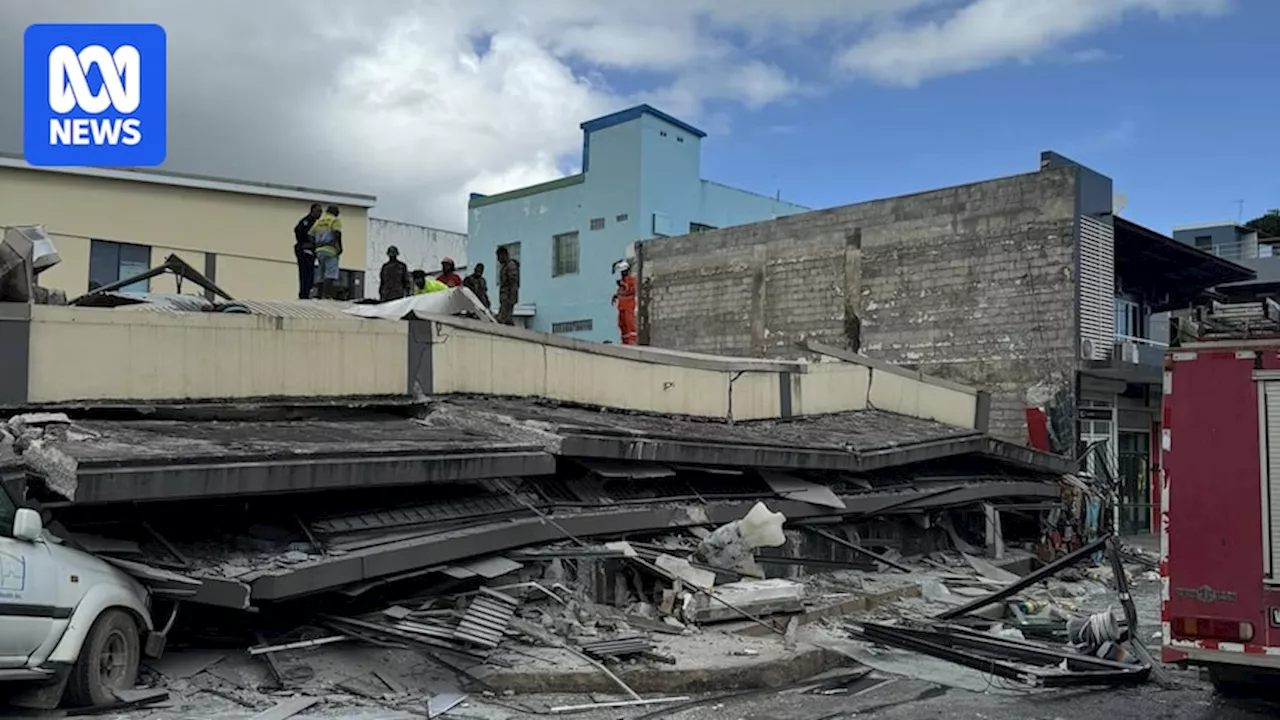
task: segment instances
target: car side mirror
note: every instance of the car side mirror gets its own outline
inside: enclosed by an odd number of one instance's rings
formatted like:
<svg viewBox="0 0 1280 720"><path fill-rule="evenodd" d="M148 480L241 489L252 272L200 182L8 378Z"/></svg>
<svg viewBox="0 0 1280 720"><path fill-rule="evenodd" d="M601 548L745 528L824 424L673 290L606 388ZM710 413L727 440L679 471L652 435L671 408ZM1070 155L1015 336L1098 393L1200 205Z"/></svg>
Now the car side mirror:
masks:
<svg viewBox="0 0 1280 720"><path fill-rule="evenodd" d="M40 513L34 509L26 508L19 508L15 515L13 525L13 535L16 539L30 542L34 542L40 539L43 533L43 525Z"/></svg>

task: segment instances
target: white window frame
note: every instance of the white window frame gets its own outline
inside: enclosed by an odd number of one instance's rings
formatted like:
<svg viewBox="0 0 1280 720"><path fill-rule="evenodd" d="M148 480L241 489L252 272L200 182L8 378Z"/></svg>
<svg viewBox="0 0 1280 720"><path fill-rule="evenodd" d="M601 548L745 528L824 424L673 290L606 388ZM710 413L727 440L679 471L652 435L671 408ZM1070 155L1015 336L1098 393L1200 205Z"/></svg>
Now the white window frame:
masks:
<svg viewBox="0 0 1280 720"><path fill-rule="evenodd" d="M580 274L581 256L581 240L577 230L558 234L552 237L552 277L570 276ZM572 269L568 269L560 250L561 241L572 239L573 245Z"/></svg>

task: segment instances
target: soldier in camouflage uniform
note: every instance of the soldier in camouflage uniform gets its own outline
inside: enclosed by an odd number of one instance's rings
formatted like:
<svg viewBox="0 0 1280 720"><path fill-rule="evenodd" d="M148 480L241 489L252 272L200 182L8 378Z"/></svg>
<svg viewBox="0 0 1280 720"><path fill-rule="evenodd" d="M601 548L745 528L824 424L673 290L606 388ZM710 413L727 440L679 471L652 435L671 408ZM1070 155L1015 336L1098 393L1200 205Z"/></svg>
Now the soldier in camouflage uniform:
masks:
<svg viewBox="0 0 1280 720"><path fill-rule="evenodd" d="M507 247L499 247L496 254L499 267L498 275L499 287L499 309L497 317L498 322L508 325L514 325L514 307L518 302L520 278L518 261L511 257Z"/></svg>

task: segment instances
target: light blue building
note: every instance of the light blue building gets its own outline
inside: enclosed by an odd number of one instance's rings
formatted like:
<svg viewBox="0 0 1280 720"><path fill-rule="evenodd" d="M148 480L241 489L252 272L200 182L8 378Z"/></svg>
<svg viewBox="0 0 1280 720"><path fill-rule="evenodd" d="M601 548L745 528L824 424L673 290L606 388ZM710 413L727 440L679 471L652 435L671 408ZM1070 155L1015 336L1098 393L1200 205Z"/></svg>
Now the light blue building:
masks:
<svg viewBox="0 0 1280 720"><path fill-rule="evenodd" d="M493 301L497 302L495 251L505 245L521 263L520 304L517 308L517 321L537 331L567 334L582 339L618 342L617 317L610 300L616 288L614 263L633 256L635 242L655 237L681 235L806 212L809 208L703 179L700 166L703 131L644 104L583 123L582 172L565 178L489 196L472 194L469 204L467 257L471 263L485 262Z"/></svg>

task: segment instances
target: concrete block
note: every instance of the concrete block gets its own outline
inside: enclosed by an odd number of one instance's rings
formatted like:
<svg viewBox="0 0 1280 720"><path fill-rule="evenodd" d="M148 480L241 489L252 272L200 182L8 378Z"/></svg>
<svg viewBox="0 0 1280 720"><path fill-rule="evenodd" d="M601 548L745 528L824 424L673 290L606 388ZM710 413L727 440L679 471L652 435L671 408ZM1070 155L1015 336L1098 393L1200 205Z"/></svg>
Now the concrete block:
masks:
<svg viewBox="0 0 1280 720"><path fill-rule="evenodd" d="M729 620L740 620L743 616L729 607L725 603L754 615L763 616L776 613L797 612L802 610L806 590L803 584L783 579L764 579L743 581L721 585L714 589L713 594L725 602L718 602L704 595L699 595L694 606L694 621L700 623L710 623Z"/></svg>

